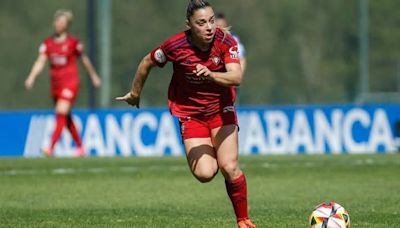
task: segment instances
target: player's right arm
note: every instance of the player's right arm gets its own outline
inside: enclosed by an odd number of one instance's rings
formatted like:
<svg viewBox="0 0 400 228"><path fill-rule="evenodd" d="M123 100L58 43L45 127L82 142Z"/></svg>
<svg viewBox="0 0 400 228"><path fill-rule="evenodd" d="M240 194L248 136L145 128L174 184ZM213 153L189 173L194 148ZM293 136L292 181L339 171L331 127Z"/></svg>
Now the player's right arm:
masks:
<svg viewBox="0 0 400 228"><path fill-rule="evenodd" d="M40 53L37 59L33 65L31 70L30 73L25 81L25 88L29 90L32 88L37 77L43 70L47 60L47 58L46 54L42 53Z"/></svg>
<svg viewBox="0 0 400 228"><path fill-rule="evenodd" d="M149 74L151 69L156 65L153 61L150 56L150 53L143 58L138 67L133 81L131 90L125 95L120 97L117 97L116 100L120 101L124 101L131 105L136 107L139 108L140 96L142 90L144 86L146 80Z"/></svg>

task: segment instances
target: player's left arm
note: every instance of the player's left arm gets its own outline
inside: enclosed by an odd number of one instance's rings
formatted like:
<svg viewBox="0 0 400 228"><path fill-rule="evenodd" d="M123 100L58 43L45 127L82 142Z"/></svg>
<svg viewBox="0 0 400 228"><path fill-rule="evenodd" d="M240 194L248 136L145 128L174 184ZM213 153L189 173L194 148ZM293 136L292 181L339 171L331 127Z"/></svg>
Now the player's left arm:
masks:
<svg viewBox="0 0 400 228"><path fill-rule="evenodd" d="M99 88L101 85L101 80L96 71L89 57L85 54L84 50L84 46L78 39L75 44L75 54L80 57L82 63L87 73L88 73L93 85L95 88Z"/></svg>
<svg viewBox="0 0 400 228"><path fill-rule="evenodd" d="M99 88L101 85L101 80L91 62L89 58L85 53L81 54L81 60L84 67L87 72L88 73L93 85L95 88Z"/></svg>
<svg viewBox="0 0 400 228"><path fill-rule="evenodd" d="M236 39L238 40L236 40L238 44L238 53L239 51L238 55L239 59L243 74L244 74L247 66L246 54L246 50L243 44L241 43L239 38Z"/></svg>
<svg viewBox="0 0 400 228"><path fill-rule="evenodd" d="M247 62L246 57L240 57L240 63L242 70L243 74L245 71L247 66Z"/></svg>
<svg viewBox="0 0 400 228"><path fill-rule="evenodd" d="M241 67L239 63L231 62L233 63L229 63L225 64L226 72L213 72L209 70L206 66L199 64L196 66L196 70L192 71L198 76L204 76L208 78L216 83L220 85L229 87L230 86L238 86L241 84L242 78L242 71Z"/></svg>

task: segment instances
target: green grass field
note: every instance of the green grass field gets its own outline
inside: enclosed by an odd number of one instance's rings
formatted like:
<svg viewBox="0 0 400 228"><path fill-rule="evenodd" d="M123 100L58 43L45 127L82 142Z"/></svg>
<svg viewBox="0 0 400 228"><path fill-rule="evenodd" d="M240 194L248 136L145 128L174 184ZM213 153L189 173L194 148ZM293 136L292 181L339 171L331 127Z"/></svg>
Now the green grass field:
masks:
<svg viewBox="0 0 400 228"><path fill-rule="evenodd" d="M185 227L235 227L234 214L225 191L222 175L218 175L211 183L205 184L198 183L192 176L183 157L149 158L132 158L40 159L0 159L0 227ZM350 214L352 227L399 227L400 221L400 154L386 155L297 156L242 156L240 159L243 170L247 173L250 210L251 217L259 227L307 227L309 215L315 205L325 200L334 200L346 208Z"/></svg>

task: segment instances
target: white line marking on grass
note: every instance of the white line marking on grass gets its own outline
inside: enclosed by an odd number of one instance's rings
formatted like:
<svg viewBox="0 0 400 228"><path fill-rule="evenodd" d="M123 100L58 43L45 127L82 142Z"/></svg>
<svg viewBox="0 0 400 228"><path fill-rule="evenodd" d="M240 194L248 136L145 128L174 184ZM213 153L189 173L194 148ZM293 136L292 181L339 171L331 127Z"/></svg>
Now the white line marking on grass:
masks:
<svg viewBox="0 0 400 228"><path fill-rule="evenodd" d="M175 165L165 166L153 165L146 168L153 171L159 170L168 171L185 171L187 170L187 166L185 165Z"/></svg>
<svg viewBox="0 0 400 228"><path fill-rule="evenodd" d="M186 166L173 166L169 167L169 170L172 171L187 171L188 169L188 167Z"/></svg>
<svg viewBox="0 0 400 228"><path fill-rule="evenodd" d="M17 175L17 171L15 170L7 170L6 172L5 170L3 174L6 176L13 176Z"/></svg>
<svg viewBox="0 0 400 228"><path fill-rule="evenodd" d="M50 173L52 175L68 175L75 174L90 173L95 174L111 172L132 173L139 171L139 169L144 170L156 170L171 171L176 172L187 171L187 166L183 165L160 166L156 165L153 165L149 167L135 167L131 166L119 167L104 167L82 168L58 168L46 170L47 169L26 169L16 170L16 169L0 171L0 176L7 176L30 175L45 175Z"/></svg>
<svg viewBox="0 0 400 228"><path fill-rule="evenodd" d="M129 172L127 173L131 172L135 172L138 171L138 168L136 167L120 167L119 171L120 170L122 172Z"/></svg>
<svg viewBox="0 0 400 228"><path fill-rule="evenodd" d="M275 168L291 168L289 167L296 168L312 168L323 167L327 165L327 162L329 162L329 166L371 166L394 165L400 165L400 160L384 160L376 159L367 158L363 159L340 160L330 161L304 161L298 162L300 161L285 162L275 161L260 163L256 163L248 166L252 167L256 167L268 169ZM243 168L243 165L240 166Z"/></svg>
<svg viewBox="0 0 400 228"><path fill-rule="evenodd" d="M88 168L87 171L89 173L103 173L107 171L105 168Z"/></svg>
<svg viewBox="0 0 400 228"><path fill-rule="evenodd" d="M132 173L140 171L148 172L146 171L183 172L187 172L189 169L186 164L177 165L173 164L167 165L155 165L148 166L122 166L98 167L76 168L60 167L52 169L16 169L0 170L0 176L41 175L73 175L85 173L96 174L100 174L112 172L119 173ZM339 166L369 166L396 165L400 165L400 160L396 159L389 160L387 159L382 160L378 158L374 159L370 158L358 159L326 161L324 160L309 161L305 160L305 161L271 161L259 163L245 163L241 164L241 168L262 168L266 169L287 168L311 168L324 167L329 161L328 165Z"/></svg>
<svg viewBox="0 0 400 228"><path fill-rule="evenodd" d="M26 175L36 175L45 172L42 170L28 170L24 169L22 170L6 170L2 172L0 172L0 176L9 176Z"/></svg>
<svg viewBox="0 0 400 228"><path fill-rule="evenodd" d="M267 162L263 163L262 162L261 167L264 168L269 169L277 167L277 165L276 164L272 164Z"/></svg>
<svg viewBox="0 0 400 228"><path fill-rule="evenodd" d="M51 170L51 173L54 174L59 175L72 174L78 172L74 169L68 168L57 168L59 169L55 169Z"/></svg>

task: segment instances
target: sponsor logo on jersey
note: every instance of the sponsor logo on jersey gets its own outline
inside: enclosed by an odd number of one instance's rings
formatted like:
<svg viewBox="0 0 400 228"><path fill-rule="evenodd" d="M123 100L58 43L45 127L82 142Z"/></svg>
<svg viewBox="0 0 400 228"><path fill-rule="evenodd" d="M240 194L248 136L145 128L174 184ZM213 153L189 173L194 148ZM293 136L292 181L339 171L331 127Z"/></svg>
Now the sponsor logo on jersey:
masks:
<svg viewBox="0 0 400 228"><path fill-rule="evenodd" d="M67 64L67 58L66 56L58 55L51 55L50 59L52 64L55 65L59 66L63 66Z"/></svg>
<svg viewBox="0 0 400 228"><path fill-rule="evenodd" d="M200 84L211 83L210 79L208 78L210 77L202 76L198 76L194 73L189 72L185 73L185 78L187 79L189 83L194 84Z"/></svg>
<svg viewBox="0 0 400 228"><path fill-rule="evenodd" d="M230 57L232 59L238 59L238 48L236 45L234 46L229 49Z"/></svg>
<svg viewBox="0 0 400 228"><path fill-rule="evenodd" d="M166 61L166 57L163 51L160 48L156 50L154 54L155 60L159 63L164 63Z"/></svg>
<svg viewBox="0 0 400 228"><path fill-rule="evenodd" d="M219 65L221 61L221 60L218 56L214 56L213 55L212 60L215 65Z"/></svg>

